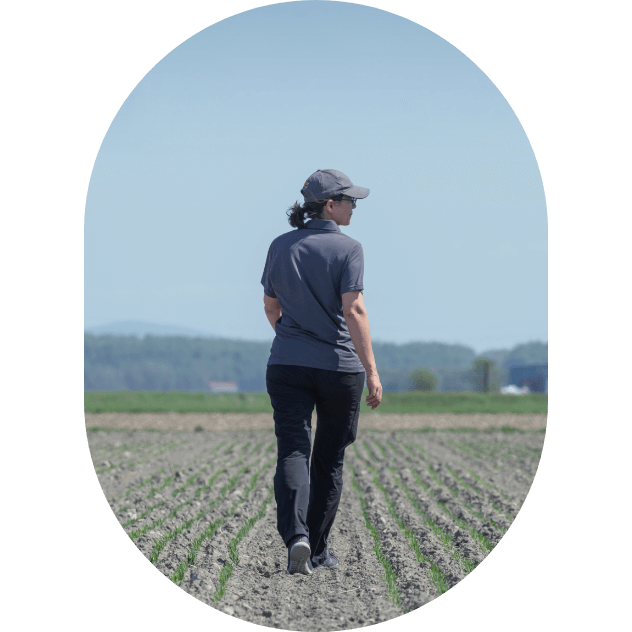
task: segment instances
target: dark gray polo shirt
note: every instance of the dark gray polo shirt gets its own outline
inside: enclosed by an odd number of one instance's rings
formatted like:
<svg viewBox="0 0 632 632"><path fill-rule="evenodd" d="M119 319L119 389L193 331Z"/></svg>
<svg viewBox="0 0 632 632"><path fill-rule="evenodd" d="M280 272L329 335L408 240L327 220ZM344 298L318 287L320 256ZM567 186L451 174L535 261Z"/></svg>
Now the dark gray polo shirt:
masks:
<svg viewBox="0 0 632 632"><path fill-rule="evenodd" d="M364 260L362 247L359 242L342 233L334 220L311 219L305 223L305 228L292 231L277 237L270 246L261 282L267 295L279 301L283 315L275 324L275 335L268 364L296 365L345 372L357 372L364 371L352 341L343 315L341 294L363 289Z"/></svg>

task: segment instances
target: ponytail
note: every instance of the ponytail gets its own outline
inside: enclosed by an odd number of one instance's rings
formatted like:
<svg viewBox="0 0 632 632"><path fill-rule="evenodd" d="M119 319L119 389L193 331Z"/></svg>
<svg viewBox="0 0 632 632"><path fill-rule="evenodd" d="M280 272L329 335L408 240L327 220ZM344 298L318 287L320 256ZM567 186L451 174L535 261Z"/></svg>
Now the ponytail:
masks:
<svg viewBox="0 0 632 632"><path fill-rule="evenodd" d="M287 211L289 225L295 228L303 229L305 226L304 218L310 218L326 219L322 212L328 200L317 200L310 202L305 202L302 207L297 200Z"/></svg>

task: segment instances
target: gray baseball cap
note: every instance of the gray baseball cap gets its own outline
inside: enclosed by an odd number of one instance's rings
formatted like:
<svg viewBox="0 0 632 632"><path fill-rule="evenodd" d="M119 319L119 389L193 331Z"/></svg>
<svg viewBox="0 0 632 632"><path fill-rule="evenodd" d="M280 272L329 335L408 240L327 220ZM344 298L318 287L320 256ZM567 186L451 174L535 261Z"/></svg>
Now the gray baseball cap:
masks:
<svg viewBox="0 0 632 632"><path fill-rule="evenodd" d="M370 189L361 187L354 186L347 176L339 171L331 169L319 170L309 176L300 192L304 197L306 202L311 202L317 200L325 200L335 196L343 194L351 197L360 199L365 198L369 195Z"/></svg>

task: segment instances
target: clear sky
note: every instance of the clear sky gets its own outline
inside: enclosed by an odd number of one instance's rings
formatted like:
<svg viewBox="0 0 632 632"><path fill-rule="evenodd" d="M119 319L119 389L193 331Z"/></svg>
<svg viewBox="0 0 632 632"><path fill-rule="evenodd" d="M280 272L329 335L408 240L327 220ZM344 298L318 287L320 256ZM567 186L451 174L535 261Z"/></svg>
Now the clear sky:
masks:
<svg viewBox="0 0 632 632"><path fill-rule="evenodd" d="M217 335L252 340L272 340L274 333L264 313L261 277L269 244L277 235L291 230L285 210L298 199L304 180L317 169L337 169L348 175L354 184L372 189L368 198L359 201L350 225L340 229L362 243L365 257L364 296L374 342L436 341L467 344L479 351L535 340L547 341L547 220L544 193L537 163L526 135L508 103L483 71L449 43L417 24L381 10L336 2L294 2L255 9L229 18L194 35L151 68L117 113L98 154L88 192L85 228L85 327L129 319L184 326Z"/></svg>

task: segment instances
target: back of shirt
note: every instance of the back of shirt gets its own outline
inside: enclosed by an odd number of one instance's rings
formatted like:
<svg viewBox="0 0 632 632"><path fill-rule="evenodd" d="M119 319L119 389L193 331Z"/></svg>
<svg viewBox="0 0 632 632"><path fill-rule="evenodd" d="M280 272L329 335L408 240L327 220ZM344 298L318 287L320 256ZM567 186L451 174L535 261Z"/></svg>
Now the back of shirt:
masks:
<svg viewBox="0 0 632 632"><path fill-rule="evenodd" d="M334 220L312 219L305 223L305 228L285 233L274 240L270 246L261 282L267 295L280 301L282 315L275 325L275 335L268 364L294 365L346 372L359 372L364 370L351 339L342 311L342 294L363 289L364 260L362 247L359 242L342 233Z"/></svg>

